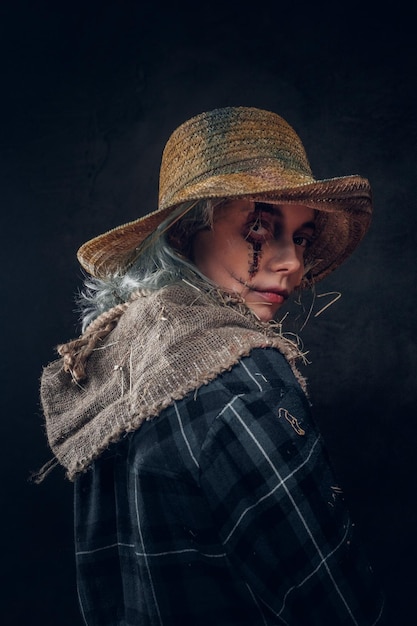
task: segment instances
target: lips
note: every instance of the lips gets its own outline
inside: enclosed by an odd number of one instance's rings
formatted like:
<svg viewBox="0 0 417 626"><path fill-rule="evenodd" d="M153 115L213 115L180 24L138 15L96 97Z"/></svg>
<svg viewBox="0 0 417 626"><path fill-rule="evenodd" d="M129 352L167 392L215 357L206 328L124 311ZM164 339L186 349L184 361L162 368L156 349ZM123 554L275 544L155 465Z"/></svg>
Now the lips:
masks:
<svg viewBox="0 0 417 626"><path fill-rule="evenodd" d="M284 290L265 290L255 289L256 293L263 299L267 302L281 304L287 299L289 295L288 291Z"/></svg>

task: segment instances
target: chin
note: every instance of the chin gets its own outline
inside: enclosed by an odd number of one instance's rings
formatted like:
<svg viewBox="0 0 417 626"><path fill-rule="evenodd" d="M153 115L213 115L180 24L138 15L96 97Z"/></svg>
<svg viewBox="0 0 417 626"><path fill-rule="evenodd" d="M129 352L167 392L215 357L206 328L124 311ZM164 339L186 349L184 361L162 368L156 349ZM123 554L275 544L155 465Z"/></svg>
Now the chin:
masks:
<svg viewBox="0 0 417 626"><path fill-rule="evenodd" d="M257 318L261 321L263 322L267 322L272 321L275 317L277 310L273 311L269 309L265 311L260 309L261 308L249 307Z"/></svg>

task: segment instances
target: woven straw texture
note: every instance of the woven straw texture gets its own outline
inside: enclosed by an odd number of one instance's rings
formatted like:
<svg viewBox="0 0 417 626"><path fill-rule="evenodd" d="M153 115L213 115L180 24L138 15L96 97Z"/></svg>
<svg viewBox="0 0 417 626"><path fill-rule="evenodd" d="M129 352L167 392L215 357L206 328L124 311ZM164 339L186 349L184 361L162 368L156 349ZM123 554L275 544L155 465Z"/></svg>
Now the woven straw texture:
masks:
<svg viewBox="0 0 417 626"><path fill-rule="evenodd" d="M305 384L294 363L300 354L296 345L283 337L270 326L258 323L250 313L243 314L238 305L219 306L218 300L183 284L169 287L156 293L135 299L120 319L119 323L102 344L90 357L87 367L87 382L82 386L74 383L69 374L64 371L62 359L53 362L44 369L41 380L41 400L45 416L48 441L55 456L66 469L70 480L83 470L112 442L119 440L125 433L139 428L143 420L157 416L163 409L230 368L255 347L276 347L286 356L304 389Z"/></svg>
<svg viewBox="0 0 417 626"><path fill-rule="evenodd" d="M163 153L160 174L158 209L134 221L116 228L85 243L78 251L78 258L84 269L92 275L100 277L125 270L136 257L138 247L161 223L175 207L185 203L184 210L197 200L205 198L248 198L305 204L327 215L320 222L317 240L310 249L311 281L316 282L335 269L356 247L368 229L372 210L370 183L360 176L348 176L316 181L313 177L302 142L290 125L277 114L251 107L228 107L203 113L187 121L174 131L167 143Z"/></svg>

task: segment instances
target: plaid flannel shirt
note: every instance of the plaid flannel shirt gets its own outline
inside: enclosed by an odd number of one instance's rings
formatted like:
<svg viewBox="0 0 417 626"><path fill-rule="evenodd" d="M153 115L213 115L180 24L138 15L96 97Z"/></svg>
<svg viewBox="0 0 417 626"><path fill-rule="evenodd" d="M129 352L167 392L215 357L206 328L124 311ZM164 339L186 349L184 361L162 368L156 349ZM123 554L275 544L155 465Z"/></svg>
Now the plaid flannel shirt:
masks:
<svg viewBox="0 0 417 626"><path fill-rule="evenodd" d="M323 443L311 417L308 402L284 357L276 349L256 349L229 371L177 402L109 448L75 483L76 554L79 596L83 616L87 626L243 626L289 625L294 626L352 625L369 626L383 623L383 601L331 470Z"/></svg>

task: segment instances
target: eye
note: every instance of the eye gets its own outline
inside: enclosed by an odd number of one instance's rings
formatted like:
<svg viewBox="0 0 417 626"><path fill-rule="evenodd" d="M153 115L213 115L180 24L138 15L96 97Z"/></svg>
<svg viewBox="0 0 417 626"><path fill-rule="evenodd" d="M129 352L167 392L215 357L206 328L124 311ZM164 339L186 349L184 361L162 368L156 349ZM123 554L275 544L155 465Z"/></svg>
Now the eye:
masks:
<svg viewBox="0 0 417 626"><path fill-rule="evenodd" d="M305 235L297 235L293 237L294 244L303 248L307 248L311 245L312 241L312 237Z"/></svg>
<svg viewBox="0 0 417 626"><path fill-rule="evenodd" d="M249 240L262 241L269 237L271 234L271 229L270 225L266 221L261 219L261 216L257 216L256 218L248 223L246 227L245 238Z"/></svg>
<svg viewBox="0 0 417 626"><path fill-rule="evenodd" d="M254 234L260 236L265 236L267 235L269 231L268 230L262 223L258 222L254 224L249 228L249 234Z"/></svg>

